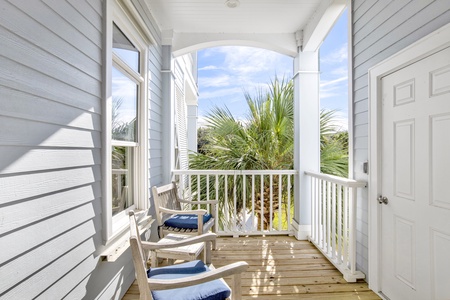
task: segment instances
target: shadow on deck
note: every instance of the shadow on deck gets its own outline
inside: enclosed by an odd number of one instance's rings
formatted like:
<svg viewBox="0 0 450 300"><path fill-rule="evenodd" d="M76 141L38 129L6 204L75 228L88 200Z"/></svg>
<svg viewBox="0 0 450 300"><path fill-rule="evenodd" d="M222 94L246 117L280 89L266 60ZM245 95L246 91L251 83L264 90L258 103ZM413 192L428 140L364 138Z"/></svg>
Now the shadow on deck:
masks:
<svg viewBox="0 0 450 300"><path fill-rule="evenodd" d="M301 299L337 299L341 300L350 299L381 299L370 289L365 281L360 281L356 283L347 283L343 278L341 273L310 243L306 241L298 241L294 237L282 236L259 237L221 238L217 239L217 251L213 251L212 261L214 266L218 267L241 260L247 261L250 266L247 272L242 275L242 299L278 299L282 300ZM123 299L128 300L140 299L136 281L130 288Z"/></svg>

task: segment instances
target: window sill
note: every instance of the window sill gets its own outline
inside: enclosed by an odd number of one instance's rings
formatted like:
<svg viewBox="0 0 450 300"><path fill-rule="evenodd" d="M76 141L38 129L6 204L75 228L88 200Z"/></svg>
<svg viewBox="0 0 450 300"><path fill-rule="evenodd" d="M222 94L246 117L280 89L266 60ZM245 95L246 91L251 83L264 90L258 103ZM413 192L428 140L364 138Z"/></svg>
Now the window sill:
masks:
<svg viewBox="0 0 450 300"><path fill-rule="evenodd" d="M126 226L112 239L100 250L100 256L103 261L112 262L116 261L130 246L129 239L130 234L128 226ZM154 221L151 216L146 216L138 220L139 234L141 235L145 232L150 229L152 224Z"/></svg>

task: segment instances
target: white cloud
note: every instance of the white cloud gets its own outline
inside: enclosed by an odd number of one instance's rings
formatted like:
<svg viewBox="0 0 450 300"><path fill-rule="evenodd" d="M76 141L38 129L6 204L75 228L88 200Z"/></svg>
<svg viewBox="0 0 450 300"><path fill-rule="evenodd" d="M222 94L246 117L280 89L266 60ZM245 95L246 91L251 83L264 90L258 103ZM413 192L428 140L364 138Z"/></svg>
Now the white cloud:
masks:
<svg viewBox="0 0 450 300"><path fill-rule="evenodd" d="M320 98L323 99L337 97L339 97L346 93L347 86L346 81L348 80L348 76L343 76L335 79L326 81L322 81L320 85Z"/></svg>
<svg viewBox="0 0 450 300"><path fill-rule="evenodd" d="M203 88L212 87L223 87L228 86L232 83L232 79L229 75L223 74L218 76L212 77L199 77L199 86Z"/></svg>
<svg viewBox="0 0 450 300"><path fill-rule="evenodd" d="M224 62L224 67L228 70L234 73L239 77L245 77L263 73L267 73L267 71L282 69L281 72L285 73L286 68L281 65L284 56L275 52L257 48L245 47L236 47L220 47L219 51L225 55ZM289 67L289 70L292 74L292 62Z"/></svg>
<svg viewBox="0 0 450 300"><path fill-rule="evenodd" d="M220 69L216 66L212 65L210 65L200 68L198 68L198 71L204 71L211 70L215 70Z"/></svg>
<svg viewBox="0 0 450 300"><path fill-rule="evenodd" d="M201 100L202 99L214 99L226 97L230 97L230 95L242 94L243 92L242 88L238 87L234 87L230 88L216 89L209 91L200 91Z"/></svg>
<svg viewBox="0 0 450 300"><path fill-rule="evenodd" d="M320 58L322 64L329 64L342 63L347 61L348 57L348 45L349 44L345 43L340 48L335 51L330 53L326 56Z"/></svg>
<svg viewBox="0 0 450 300"><path fill-rule="evenodd" d="M347 81L348 79L348 77L346 76L332 80L326 81L322 81L320 85L321 89L322 88L332 85L331 86L339 84L344 81Z"/></svg>
<svg viewBox="0 0 450 300"><path fill-rule="evenodd" d="M226 104L234 114L236 118L240 118L245 113L243 108L245 104L244 92L248 92L252 96L266 89L271 80L277 75L279 78L292 76L293 63L291 58L278 53L263 49L249 47L233 46L225 46L202 50L199 54L199 61L204 62L203 66L200 70L216 70L213 74L201 73L199 80L199 99L205 106L207 102L221 106Z"/></svg>

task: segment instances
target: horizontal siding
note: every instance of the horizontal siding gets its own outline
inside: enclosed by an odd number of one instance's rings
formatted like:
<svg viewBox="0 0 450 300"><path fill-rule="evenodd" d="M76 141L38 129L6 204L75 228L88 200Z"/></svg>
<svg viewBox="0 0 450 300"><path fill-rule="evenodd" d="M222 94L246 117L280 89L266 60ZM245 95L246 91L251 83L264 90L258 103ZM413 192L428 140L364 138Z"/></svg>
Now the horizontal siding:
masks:
<svg viewBox="0 0 450 300"><path fill-rule="evenodd" d="M9 245L0 252L0 299L60 299L65 298L80 299L85 296L88 283L98 285L87 278L98 268L99 256L94 254L101 243L101 155L102 29L101 0L58 1L54 0L32 1L19 0L15 1L0 1L0 36L2 43L0 50L0 151L0 180L2 220L0 227L0 245ZM71 298L74 290L82 292ZM113 275L105 276L104 280L110 280ZM116 267L115 273L119 275L120 268Z"/></svg>
<svg viewBox="0 0 450 300"><path fill-rule="evenodd" d="M76 107L72 107L64 103L47 99L20 91L14 90L4 86L0 91L0 98L7 99L14 96L14 101L4 101L0 103L0 115L41 122L57 125L63 125L69 127L90 130L94 130L100 128L101 122L101 115ZM62 101L65 99L61 99L58 101ZM50 114L47 112L53 112Z"/></svg>
<svg viewBox="0 0 450 300"><path fill-rule="evenodd" d="M101 168L102 76L103 0L44 0L38 1L19 0L15 1L0 1L0 36L2 43L0 50L0 157L0 180L2 219L0 226L0 245L12 245L0 253L0 299L27 299L36 297L42 299L116 299L123 295L134 278L134 270L129 250L114 263L101 262L97 251L102 245ZM149 148L150 180L152 185L161 185L163 154L161 149L163 111L161 63L162 57L160 30L155 25L148 8L133 0L157 43L149 46Z"/></svg>
<svg viewBox="0 0 450 300"><path fill-rule="evenodd" d="M162 80L161 73L162 52L160 47L156 46L152 46L150 49L149 62L148 64L150 73L149 86L150 93L149 94L150 99L149 126L149 160L150 170L149 187L162 184L162 174L163 154L162 149L163 137L168 138L167 134L164 135L162 131L163 129L162 123L164 118L163 115Z"/></svg>
<svg viewBox="0 0 450 300"><path fill-rule="evenodd" d="M2 117L0 120L0 138L2 145L15 146L23 146L62 147L93 148L101 146L100 132L96 131L83 130L70 128L64 128L59 125L50 124L42 122L38 122L21 119L6 117Z"/></svg>
<svg viewBox="0 0 450 300"><path fill-rule="evenodd" d="M69 211L74 208L85 205L92 202L100 197L100 184L97 183L92 185L85 185L61 191L27 199L11 204L8 208L9 213L2 216L3 222L4 225L0 228L0 236L7 236L5 235L15 230L28 227L42 220L46 220L63 212ZM16 215L21 215L19 220Z"/></svg>
<svg viewBox="0 0 450 300"><path fill-rule="evenodd" d="M30 3L29 1L22 0L18 1L13 1L13 3L19 5L25 9L26 13L22 12L20 9L8 2L4 1L0 1L0 10L8 13L2 13L2 27L4 27L18 36L43 49L48 49L50 45L58 45L58 47L54 47L49 52L75 68L80 69L89 74L91 73L93 77L101 72L101 49L85 38L75 39L63 32L58 31L60 35L55 33L58 27L64 26L65 21L61 19L60 23L49 24L48 26L54 26L49 29L33 18L42 19L40 15L41 8L45 6L41 3ZM51 19L51 16L46 16L46 19ZM85 20L80 18L80 22L85 22ZM81 2L86 6L85 0ZM76 37L80 37L79 33ZM98 77L99 81L102 78Z"/></svg>
<svg viewBox="0 0 450 300"><path fill-rule="evenodd" d="M56 57L52 54L25 41L5 29L0 28L0 34L5 42L0 51L1 56L7 54L9 59L14 62L9 62L9 64L15 63L20 64L23 69L28 68L35 71L32 77L43 76L45 81L49 77L53 78L65 85L69 85L73 88L83 91L92 95L97 95L101 92L98 78L101 74L100 69L96 72L91 72L92 74L87 74L81 70L77 69L72 66L63 63L60 58ZM33 55L28 54L33 53Z"/></svg>
<svg viewBox="0 0 450 300"><path fill-rule="evenodd" d="M67 20L55 10L46 5L39 4L39 12L37 13L29 11L30 1L20 0L18 1L12 1L13 5L16 6L17 10L25 13L28 17L29 22L36 26L29 29L38 35L42 30L46 30L54 35L57 40L71 45L72 47L76 48L88 58L96 62L100 62L102 60L101 45L101 39L98 30L92 30L85 32L79 30L82 25L88 23L86 19L81 16L73 15L72 20ZM65 7L64 1L54 1L53 6ZM92 38L87 38L87 36L96 36L96 43L92 42ZM18 14L19 16L25 17L24 15Z"/></svg>
<svg viewBox="0 0 450 300"><path fill-rule="evenodd" d="M101 109L101 104L97 95L85 91L78 87L74 87L75 82L71 85L60 81L60 77L56 78L43 74L39 71L28 67L4 57L10 55L4 52L0 58L0 63L2 67L0 70L0 86L37 96L41 98L62 102L66 102L69 105L93 112L100 113ZM101 82L97 80L98 90L100 92Z"/></svg>
<svg viewBox="0 0 450 300"><path fill-rule="evenodd" d="M352 6L353 88L353 129L354 147L353 151L354 179L367 180L367 176L362 169L362 165L368 158L368 79L367 74L369 69L390 56L444 25L450 21L450 1L441 1L423 0L419 1L401 0L396 1L386 0L373 1L369 0L354 0ZM357 267L367 274L368 262L368 202L367 189L359 195L358 206L357 235L358 240L357 251Z"/></svg>

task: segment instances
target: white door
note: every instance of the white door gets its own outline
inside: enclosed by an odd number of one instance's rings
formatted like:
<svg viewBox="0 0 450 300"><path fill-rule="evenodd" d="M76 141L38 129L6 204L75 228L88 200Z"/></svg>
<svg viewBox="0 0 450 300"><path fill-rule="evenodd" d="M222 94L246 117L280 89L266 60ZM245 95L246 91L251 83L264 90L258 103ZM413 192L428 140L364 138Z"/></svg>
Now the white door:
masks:
<svg viewBox="0 0 450 300"><path fill-rule="evenodd" d="M391 300L428 299L450 299L450 47L382 78L381 89L383 99L382 108L382 178L381 182L382 196L387 197L387 203L381 203L381 292Z"/></svg>

